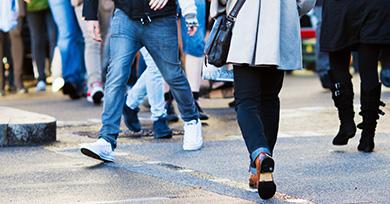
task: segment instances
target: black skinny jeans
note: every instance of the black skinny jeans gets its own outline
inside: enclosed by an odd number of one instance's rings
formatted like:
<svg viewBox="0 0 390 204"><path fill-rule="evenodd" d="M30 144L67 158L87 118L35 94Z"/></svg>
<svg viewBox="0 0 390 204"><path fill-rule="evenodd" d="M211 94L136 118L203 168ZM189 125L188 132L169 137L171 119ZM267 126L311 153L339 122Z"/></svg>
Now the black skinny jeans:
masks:
<svg viewBox="0 0 390 204"><path fill-rule="evenodd" d="M357 49L358 53L359 70L361 81L361 89L366 90L370 90L374 89L377 85L379 81L378 72L378 62L380 55L381 50L384 48L383 46L366 44L360 44ZM351 52L350 49L345 49L338 51L329 53L330 67L330 71L331 69L335 82L342 82L346 81L351 80L352 77L349 71L349 68Z"/></svg>
<svg viewBox="0 0 390 204"><path fill-rule="evenodd" d="M277 138L279 126L280 103L279 96L283 83L284 76L284 72L273 67L260 67L238 66L234 66L234 71L235 103L238 123L244 138L248 151L249 151L252 163L261 152L267 152L272 154Z"/></svg>
<svg viewBox="0 0 390 204"><path fill-rule="evenodd" d="M46 10L34 12L27 12L27 19L30 31L31 36L31 40L32 54L37 66L39 76L38 77L38 81L46 81L45 68L46 60L47 56L51 62L56 44L57 38L57 28L55 24L50 10L46 8Z"/></svg>

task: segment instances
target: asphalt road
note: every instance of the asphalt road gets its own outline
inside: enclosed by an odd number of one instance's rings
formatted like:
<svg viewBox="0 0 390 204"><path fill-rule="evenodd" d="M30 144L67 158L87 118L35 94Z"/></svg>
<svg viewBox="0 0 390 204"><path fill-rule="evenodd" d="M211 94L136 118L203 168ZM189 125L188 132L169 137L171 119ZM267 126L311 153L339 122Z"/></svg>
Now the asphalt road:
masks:
<svg viewBox="0 0 390 204"><path fill-rule="evenodd" d="M82 156L77 148L80 143L94 141L100 126L101 106L94 106L83 100L72 101L59 94L48 93L6 97L0 99L0 106L7 106L50 115L58 118L57 142L43 147L14 147L0 148L0 203L263 203L390 203L390 120L388 114L379 121L375 152L371 154L358 153L356 149L360 132L346 147L335 147L331 145L332 135L338 130L337 114L330 99L330 93L321 88L315 76L305 75L287 76L281 96L282 110L279 139L275 151L276 170L275 177L278 187L278 192L274 199L265 202L258 198L257 193L247 187L247 177L248 155L235 119L234 110L226 106L231 99L202 99L201 102L211 118L204 126L205 145L202 151L188 152L181 151L181 123L170 124L179 133L170 140L157 141L148 136L132 134L124 130L119 139L116 152L117 162L109 164L104 164ZM390 115L390 89L383 88L382 96L387 105L385 112ZM150 129L149 113L143 111L140 115L145 129ZM357 113L359 104L359 87L354 87L357 93L355 103ZM355 121L360 121L359 115Z"/></svg>

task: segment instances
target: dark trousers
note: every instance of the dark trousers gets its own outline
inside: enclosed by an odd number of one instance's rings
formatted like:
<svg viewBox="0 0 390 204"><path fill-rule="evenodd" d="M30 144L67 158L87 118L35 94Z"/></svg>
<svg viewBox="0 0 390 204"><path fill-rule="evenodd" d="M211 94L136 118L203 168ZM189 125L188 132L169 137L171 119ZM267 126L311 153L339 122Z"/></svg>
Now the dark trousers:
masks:
<svg viewBox="0 0 390 204"><path fill-rule="evenodd" d="M8 33L4 33L0 31L0 90L3 90L5 85L4 72L4 66L2 60L4 56L4 46L6 38L9 37L9 38L11 42L11 50L13 65L14 82L17 89L19 89L23 88L22 76L23 70L23 63L24 49L22 35L22 27L23 23L22 18L20 18L17 27L12 30Z"/></svg>
<svg viewBox="0 0 390 204"><path fill-rule="evenodd" d="M284 72L275 68L277 67L260 67L234 66L234 71L235 103L238 123L245 141L248 150L250 155L252 163L261 152L265 152L272 154L277 138L279 123L280 105L279 96L278 96L282 87L284 76Z"/></svg>
<svg viewBox="0 0 390 204"><path fill-rule="evenodd" d="M38 81L46 81L45 68L45 64L47 56L51 60L53 56L55 45L56 47L57 35L57 28L55 24L50 9L34 12L27 12L27 18L31 36L31 43L33 59L35 60L39 74Z"/></svg>
<svg viewBox="0 0 390 204"><path fill-rule="evenodd" d="M380 55L381 50L385 47L382 46L365 44L360 44L357 49L359 58L358 56L359 69L361 80L361 89L367 90L371 90L375 88L379 82L378 71L378 62ZM352 79L349 69L351 53L352 52L348 49L338 51L334 52L330 52L329 56L330 60L330 68L332 72L333 77L336 82L343 82Z"/></svg>

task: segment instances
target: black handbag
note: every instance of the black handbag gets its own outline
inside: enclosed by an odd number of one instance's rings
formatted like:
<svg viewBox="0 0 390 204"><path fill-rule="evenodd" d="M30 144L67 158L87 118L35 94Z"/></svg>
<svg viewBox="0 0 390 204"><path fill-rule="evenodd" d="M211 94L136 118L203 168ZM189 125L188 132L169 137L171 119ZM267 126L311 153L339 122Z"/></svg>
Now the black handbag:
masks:
<svg viewBox="0 0 390 204"><path fill-rule="evenodd" d="M245 2L245 0L237 0L237 1L232 10L228 15L224 14L217 17L215 20L213 27L211 31L207 43L206 41L205 52L206 58L208 63L213 65L217 67L220 67L226 64L232 36L232 32L237 15L240 10Z"/></svg>

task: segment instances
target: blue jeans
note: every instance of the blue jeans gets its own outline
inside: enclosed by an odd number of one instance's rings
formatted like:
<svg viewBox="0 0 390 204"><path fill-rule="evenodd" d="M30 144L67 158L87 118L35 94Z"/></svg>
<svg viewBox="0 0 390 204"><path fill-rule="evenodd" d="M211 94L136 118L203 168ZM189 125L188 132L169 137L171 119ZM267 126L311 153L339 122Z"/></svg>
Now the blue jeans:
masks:
<svg viewBox="0 0 390 204"><path fill-rule="evenodd" d="M139 21L130 19L121 9L115 9L111 26L110 53L110 59L106 81L106 85L104 97L104 103L102 117L102 127L100 131L100 137L110 142L113 148L116 148L116 140L120 130L120 124L121 116L124 104L131 64L138 50L145 47L153 58L163 77L170 87L173 95L178 105L181 116L184 121L190 121L199 118L199 114L195 105L189 84L180 65L178 47L177 16L171 16L156 18L147 24L143 24Z"/></svg>
<svg viewBox="0 0 390 204"><path fill-rule="evenodd" d="M59 48L61 54L62 68L62 74L65 81L80 86L84 83L85 79L84 51L84 41L81 30L78 24L74 9L71 4L69 0L49 0L50 8L53 14L53 18L58 28L58 40L57 45Z"/></svg>
<svg viewBox="0 0 390 204"><path fill-rule="evenodd" d="M314 14L318 20L316 32L317 38L315 49L316 53L316 71L319 76L322 76L328 73L329 67L329 56L327 52L324 52L320 51L320 36L321 32L322 16L322 7L320 6L316 6L314 9Z"/></svg>
<svg viewBox="0 0 390 204"><path fill-rule="evenodd" d="M188 54L197 57L202 57L204 54L205 43L206 27L206 1L204 0L195 0L195 2L197 9L197 19L199 23L199 26L197 32L193 35L195 36L189 36L188 33L184 17L181 16L181 30L183 45L183 50L185 54Z"/></svg>
<svg viewBox="0 0 390 204"><path fill-rule="evenodd" d="M151 114L152 112L151 120L156 121L162 116L166 116L165 103L164 97L163 82L163 78L158 68L150 54L149 54L145 48L141 48L141 53L145 62L147 66L146 70L142 73L134 86L128 91L127 100L127 106L134 110L139 107L139 106L143 101L145 96L148 95L149 102L151 106Z"/></svg>

